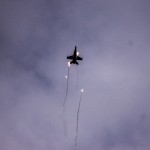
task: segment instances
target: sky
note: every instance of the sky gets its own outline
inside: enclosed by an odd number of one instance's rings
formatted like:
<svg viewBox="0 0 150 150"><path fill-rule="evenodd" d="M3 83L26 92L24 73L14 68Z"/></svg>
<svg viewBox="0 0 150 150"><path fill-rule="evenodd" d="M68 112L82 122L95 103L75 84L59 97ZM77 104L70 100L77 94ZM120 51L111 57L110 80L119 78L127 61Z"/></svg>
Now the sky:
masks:
<svg viewBox="0 0 150 150"><path fill-rule="evenodd" d="M150 91L150 58L150 41L150 4L149 0L71 0L64 0L60 1L56 0L1 0L0 3L0 102L0 150L74 150L74 145L77 109L80 96L80 89L83 88L84 92L82 98L79 120L79 131L77 149L82 150L150 150ZM74 49L75 45L84 61L80 61L78 66L71 65L70 70L68 95L64 114L62 105L64 101L66 89L66 81L65 76L68 70L66 56L71 55ZM65 114L65 133L63 122Z"/></svg>

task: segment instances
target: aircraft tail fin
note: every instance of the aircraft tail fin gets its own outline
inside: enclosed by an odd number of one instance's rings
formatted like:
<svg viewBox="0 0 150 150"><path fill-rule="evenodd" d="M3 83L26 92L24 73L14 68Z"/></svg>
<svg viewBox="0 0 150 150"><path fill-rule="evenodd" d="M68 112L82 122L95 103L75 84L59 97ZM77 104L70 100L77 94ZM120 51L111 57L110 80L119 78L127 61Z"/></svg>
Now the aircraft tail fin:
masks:
<svg viewBox="0 0 150 150"><path fill-rule="evenodd" d="M78 62L76 61L71 61L70 64L77 64L78 66Z"/></svg>
<svg viewBox="0 0 150 150"><path fill-rule="evenodd" d="M75 61L71 61L70 64L73 64L74 62Z"/></svg>
<svg viewBox="0 0 150 150"><path fill-rule="evenodd" d="M78 65L78 64L77 60L75 63Z"/></svg>

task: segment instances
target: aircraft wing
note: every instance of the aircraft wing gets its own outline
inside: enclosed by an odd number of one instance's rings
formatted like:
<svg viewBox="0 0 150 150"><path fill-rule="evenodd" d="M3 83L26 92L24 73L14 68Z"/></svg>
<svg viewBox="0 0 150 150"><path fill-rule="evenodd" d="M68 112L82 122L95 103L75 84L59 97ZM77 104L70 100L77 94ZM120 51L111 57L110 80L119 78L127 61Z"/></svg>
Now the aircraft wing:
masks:
<svg viewBox="0 0 150 150"><path fill-rule="evenodd" d="M81 60L84 59L78 56L77 57L76 61L77 60Z"/></svg>
<svg viewBox="0 0 150 150"><path fill-rule="evenodd" d="M73 56L67 56L67 59L73 59Z"/></svg>

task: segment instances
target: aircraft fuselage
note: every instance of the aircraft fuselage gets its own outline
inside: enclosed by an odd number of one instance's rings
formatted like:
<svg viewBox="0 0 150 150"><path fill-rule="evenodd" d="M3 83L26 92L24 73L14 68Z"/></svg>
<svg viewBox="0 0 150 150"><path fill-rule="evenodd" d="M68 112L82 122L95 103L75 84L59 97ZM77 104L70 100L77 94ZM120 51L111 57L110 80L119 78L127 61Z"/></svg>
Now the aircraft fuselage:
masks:
<svg viewBox="0 0 150 150"><path fill-rule="evenodd" d="M67 56L67 59L71 59L73 60L69 63L72 64L77 64L78 65L77 59L78 60L82 60L82 58L78 56L77 51L77 47L75 46L74 52L72 56Z"/></svg>

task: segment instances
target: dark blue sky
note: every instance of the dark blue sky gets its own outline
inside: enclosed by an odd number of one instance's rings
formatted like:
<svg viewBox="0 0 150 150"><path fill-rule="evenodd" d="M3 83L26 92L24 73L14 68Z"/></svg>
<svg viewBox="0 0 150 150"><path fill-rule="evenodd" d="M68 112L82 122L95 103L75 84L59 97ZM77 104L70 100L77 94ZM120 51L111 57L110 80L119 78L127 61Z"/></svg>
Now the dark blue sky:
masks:
<svg viewBox="0 0 150 150"><path fill-rule="evenodd" d="M79 101L80 89L84 87L80 115L78 145L78 150L150 150L150 119L149 115L150 97L150 58L150 41L150 2L147 0L91 0L66 0L62 1L54 0L26 0L19 1L1 0L0 3L0 102L0 150L73 150L75 134L77 105ZM77 89L77 81L76 66L71 66L70 71L70 75L68 97L66 107L65 116L67 127L67 134L64 135L63 121L62 116L62 104L65 98L67 66L66 56L72 54L75 45L77 45L79 53L84 59L78 67L79 83Z"/></svg>

